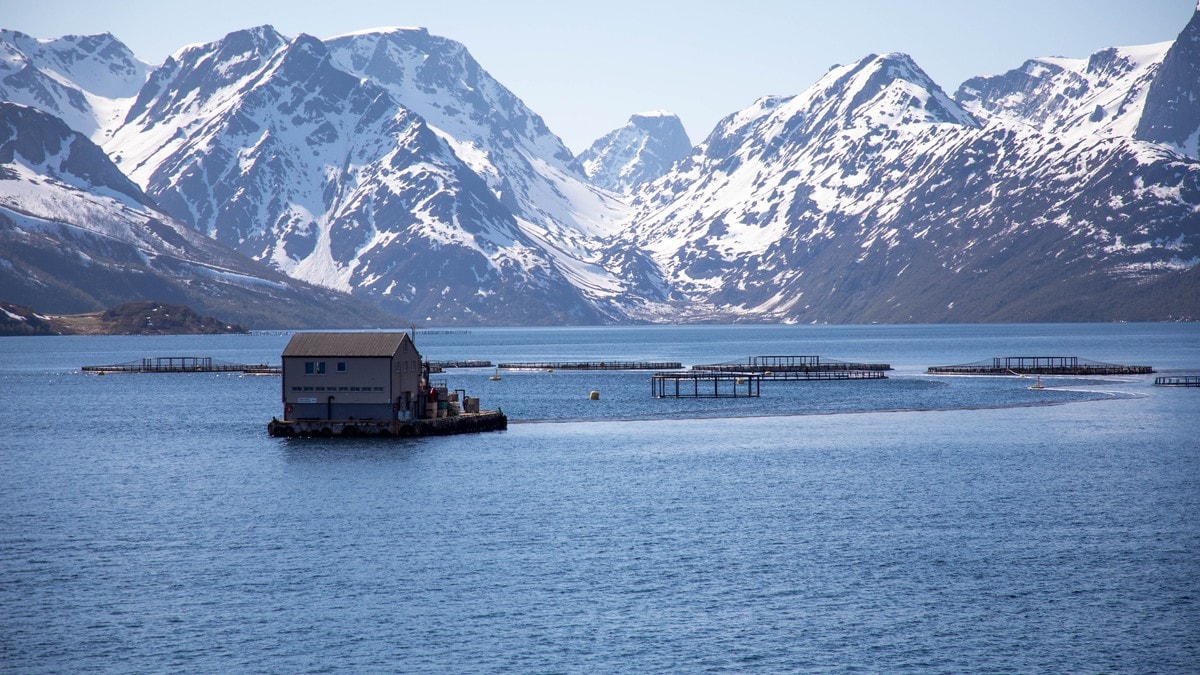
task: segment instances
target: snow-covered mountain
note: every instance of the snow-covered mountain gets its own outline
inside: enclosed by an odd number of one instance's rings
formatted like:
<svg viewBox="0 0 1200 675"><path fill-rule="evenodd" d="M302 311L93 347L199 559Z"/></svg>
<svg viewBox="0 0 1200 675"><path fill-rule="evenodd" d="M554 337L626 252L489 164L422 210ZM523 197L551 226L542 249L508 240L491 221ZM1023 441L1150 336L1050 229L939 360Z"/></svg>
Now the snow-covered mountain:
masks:
<svg viewBox="0 0 1200 675"><path fill-rule="evenodd" d="M1013 97L995 97L1007 106L989 119L982 104L972 113L947 96L908 56L890 53L836 68L799 96L766 98L726 118L678 169L638 191L632 230L635 243L650 252L694 312L704 307L722 316L789 321L892 321L1081 320L1200 316L1200 300L1171 292L1182 275L1194 286L1200 254L1200 165L1165 148L1117 134L1073 134L1062 132L1076 118L1067 111L1044 132ZM1092 100L1113 100L1119 92L1100 92ZM976 94L968 103L990 99Z"/></svg>
<svg viewBox="0 0 1200 675"><path fill-rule="evenodd" d="M100 148L57 118L20 104L0 102L0 293L4 299L56 313L94 311L134 299L151 299L178 303L257 327L357 326L388 321L388 317L367 304L335 292L313 287L272 271L199 234L154 208L153 202L115 167Z"/></svg>
<svg viewBox="0 0 1200 675"><path fill-rule="evenodd" d="M321 41L307 35L286 38L268 26L235 32L216 42L183 48L149 74L110 35L45 41L4 33L3 96L64 117L74 128L97 139L133 185L106 169L63 192L57 164L7 168L9 188L22 194L5 215L11 243L43 232L38 255L65 268L63 288L83 282L69 259L84 226L96 200L114 199L140 215L115 230L139 231L136 221L158 208L203 234L294 277L352 293L414 319L443 323L506 324L705 320L804 321L1002 321L1200 318L1200 73L1200 19L1193 19L1174 43L1105 49L1085 59L1037 58L1006 74L968 79L952 98L904 54L873 55L833 70L799 95L766 97L724 119L702 143L655 180L671 153L660 143L675 118L638 116L577 160L534 112L484 70L462 45L419 29L374 30ZM32 225L21 220L31 204L56 204L38 218L68 220L75 229ZM13 147L38 144L41 125L15 121ZM50 283L46 267L26 274Z"/></svg>
<svg viewBox="0 0 1200 675"><path fill-rule="evenodd" d="M0 101L20 103L43 110L67 122L73 128L100 144L122 122L130 105L145 81L151 67L135 57L124 44L108 33L84 36L67 36L50 40L40 40L16 31L0 29Z"/></svg>
<svg viewBox="0 0 1200 675"><path fill-rule="evenodd" d="M523 104L487 75L460 45L419 30L389 30L335 38L327 44L304 34L290 41L269 27L259 27L179 51L155 71L106 149L164 209L213 237L296 278L371 298L391 310L423 320L478 323L586 323L623 318L600 306L605 299L625 293L628 283L600 265L600 236L613 232L625 205L587 183L568 151Z"/></svg>
<svg viewBox="0 0 1200 675"><path fill-rule="evenodd" d="M628 195L636 187L662 176L678 161L688 156L692 146L680 119L674 114L662 110L634 114L625 125L609 133L597 140L577 157L585 173L594 184L616 193Z"/></svg>

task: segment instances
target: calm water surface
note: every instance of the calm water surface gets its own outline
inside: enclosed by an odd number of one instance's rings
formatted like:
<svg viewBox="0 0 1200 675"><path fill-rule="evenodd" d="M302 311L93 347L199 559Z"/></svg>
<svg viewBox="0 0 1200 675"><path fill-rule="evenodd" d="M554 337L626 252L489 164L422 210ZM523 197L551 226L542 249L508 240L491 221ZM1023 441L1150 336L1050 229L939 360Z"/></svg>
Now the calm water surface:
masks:
<svg viewBox="0 0 1200 675"><path fill-rule="evenodd" d="M495 434L386 442L269 439L264 423L280 409L278 378L219 375L84 376L79 366L174 354L274 363L288 336L0 338L0 670L13 672L112 671L642 671L1197 672L1200 651L1200 389L1152 388L1152 377L1043 380L1053 389L1037 392L1017 378L928 378L924 368L1008 355L1075 355L1100 361L1152 365L1161 372L1200 372L1200 325L1077 326L666 327L491 330L418 336L417 346L430 358L504 361L626 359L713 363L759 354L817 354L830 359L892 363L891 379L871 382L764 383L762 399L734 401L653 400L647 373L506 372L494 383L489 369L450 371L445 380L511 415L510 430Z"/></svg>

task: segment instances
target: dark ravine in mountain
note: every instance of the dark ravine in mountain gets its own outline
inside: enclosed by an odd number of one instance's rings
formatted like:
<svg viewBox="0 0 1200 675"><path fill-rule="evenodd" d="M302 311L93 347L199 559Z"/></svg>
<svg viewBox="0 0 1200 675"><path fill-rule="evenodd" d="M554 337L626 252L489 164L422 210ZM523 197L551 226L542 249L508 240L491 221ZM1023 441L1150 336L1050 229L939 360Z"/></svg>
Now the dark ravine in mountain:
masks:
<svg viewBox="0 0 1200 675"><path fill-rule="evenodd" d="M693 150L673 115L637 116L575 159L539 118L484 70L462 45L419 29L373 30L323 41L304 35L288 39L266 25L182 50L155 70L140 64L111 36L40 41L10 31L0 34L11 64L0 76L2 97L48 111L102 143L116 168L81 143L12 105L9 143L0 144L0 199L0 296L42 309L44 300L94 310L162 287L166 299L259 328L266 316L245 317L255 291L309 305L289 316L314 318L313 302L329 309L328 324L369 325L384 315L370 305L423 322L466 325L567 324L657 321L884 322L1200 320L1200 18L1194 17L1173 44L1106 48L1084 59L1037 57L1006 73L970 79L951 97L904 54L873 55L834 69L800 95L767 97L727 117ZM116 121L78 103L84 93L127 115ZM352 294L356 299L287 279L284 274ZM46 81L46 68L79 82Z"/></svg>

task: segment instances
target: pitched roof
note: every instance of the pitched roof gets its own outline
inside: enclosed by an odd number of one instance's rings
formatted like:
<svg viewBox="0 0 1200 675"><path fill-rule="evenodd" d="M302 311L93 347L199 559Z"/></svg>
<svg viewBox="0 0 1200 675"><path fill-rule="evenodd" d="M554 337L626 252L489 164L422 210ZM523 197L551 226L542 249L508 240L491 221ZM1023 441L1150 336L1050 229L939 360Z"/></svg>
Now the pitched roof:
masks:
<svg viewBox="0 0 1200 675"><path fill-rule="evenodd" d="M402 332L303 332L294 334L282 353L282 357L389 357L394 355L405 341L411 341L409 334Z"/></svg>

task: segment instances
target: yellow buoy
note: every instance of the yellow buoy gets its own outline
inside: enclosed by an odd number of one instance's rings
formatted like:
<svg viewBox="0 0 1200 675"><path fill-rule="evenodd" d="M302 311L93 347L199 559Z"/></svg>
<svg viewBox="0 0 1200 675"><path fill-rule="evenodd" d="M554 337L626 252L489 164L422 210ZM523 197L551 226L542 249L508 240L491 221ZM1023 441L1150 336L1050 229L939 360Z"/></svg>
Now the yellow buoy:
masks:
<svg viewBox="0 0 1200 675"><path fill-rule="evenodd" d="M596 390L592 390L589 395L589 399L592 400L599 400L600 396L599 392Z"/></svg>

